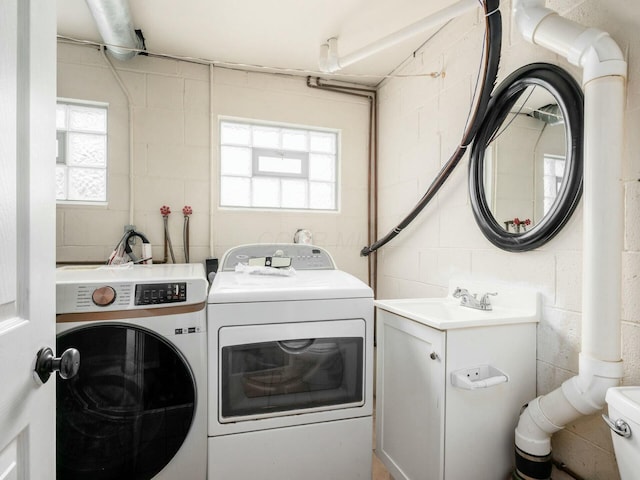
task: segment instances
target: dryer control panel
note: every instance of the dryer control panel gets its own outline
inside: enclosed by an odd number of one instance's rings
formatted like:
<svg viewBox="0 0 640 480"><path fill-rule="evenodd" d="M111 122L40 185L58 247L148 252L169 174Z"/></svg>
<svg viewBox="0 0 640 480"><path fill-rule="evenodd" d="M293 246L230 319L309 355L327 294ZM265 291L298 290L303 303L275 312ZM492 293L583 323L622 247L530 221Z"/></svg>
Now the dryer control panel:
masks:
<svg viewBox="0 0 640 480"><path fill-rule="evenodd" d="M234 271L238 263L258 266L291 267L297 270L332 270L336 268L332 256L324 249L317 246L305 244L252 244L239 246L227 251L223 259L221 271Z"/></svg>

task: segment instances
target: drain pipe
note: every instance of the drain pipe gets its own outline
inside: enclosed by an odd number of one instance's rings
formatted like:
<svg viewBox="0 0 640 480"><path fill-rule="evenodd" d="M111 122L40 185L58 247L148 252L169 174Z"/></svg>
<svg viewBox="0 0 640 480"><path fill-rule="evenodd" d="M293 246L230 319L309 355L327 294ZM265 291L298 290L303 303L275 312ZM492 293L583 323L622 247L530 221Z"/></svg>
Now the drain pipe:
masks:
<svg viewBox="0 0 640 480"><path fill-rule="evenodd" d="M621 255L623 239L623 199L622 176L623 130L627 65L619 48L606 32L593 28L588 28L561 17L544 6L544 0L514 0L514 23L529 42L542 46L566 58L570 63L583 69L583 84L585 104L584 145L584 188L582 340L578 375L564 382L561 387L530 402L521 415L515 432L516 454L516 468L513 479L549 479L551 471L551 435L579 417L596 413L604 406L606 389L618 385L623 375L621 355Z"/></svg>

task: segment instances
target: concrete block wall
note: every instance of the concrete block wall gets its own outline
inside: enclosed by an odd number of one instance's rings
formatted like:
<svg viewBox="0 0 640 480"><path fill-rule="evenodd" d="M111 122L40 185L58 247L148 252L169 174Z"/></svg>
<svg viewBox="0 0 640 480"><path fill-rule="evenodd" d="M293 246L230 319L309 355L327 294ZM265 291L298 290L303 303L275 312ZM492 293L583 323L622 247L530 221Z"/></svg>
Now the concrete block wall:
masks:
<svg viewBox="0 0 640 480"><path fill-rule="evenodd" d="M531 287L540 291L543 299L542 320L538 327L538 359L537 392L541 395L553 390L577 372L580 346L582 273L582 204L557 237L543 247L527 253L510 253L498 249L486 240L475 223L469 199L467 179L468 154L432 202L409 228L378 253L378 298L445 296L449 279L466 277ZM479 66L484 22L478 11L454 20L402 65L397 73L423 75L385 80L379 89L380 139L379 154L379 235L385 234L405 216L422 195L441 166L448 160L462 133ZM625 384L640 384L640 226L640 139L640 89L637 82L640 69L640 37L636 34L640 23L640 10L628 1L563 0L547 2L548 7L584 25L600 28L610 33L628 57L629 71L624 169L625 201L625 243L623 253L623 286L622 331ZM614 480L619 478L608 429L597 414L575 422L552 437L553 455L583 477L592 480ZM523 40L510 22L511 0L500 2L503 21L503 45L500 72L500 80L519 67L532 62L543 61L558 64L580 79L580 72L562 59Z"/></svg>
<svg viewBox="0 0 640 480"><path fill-rule="evenodd" d="M254 242L291 242L297 228L312 230L314 243L327 248L333 255L339 267L367 281L367 261L359 256L359 251L367 242L367 194L369 105L366 100L308 88L305 78L226 70L177 60L139 56L127 62L112 61L132 100L133 114L133 224L151 240L155 260L163 259L163 221L159 210L162 205L170 205L169 227L177 262L184 262L182 206L189 205L193 208L190 224L190 261L199 262L210 256L220 257L229 247ZM341 135L340 182L341 209L337 213L218 209L218 122L221 116L338 129ZM129 103L97 48L58 43L58 97L105 102L109 103L108 170L108 206L57 205L57 261L105 261L129 223Z"/></svg>

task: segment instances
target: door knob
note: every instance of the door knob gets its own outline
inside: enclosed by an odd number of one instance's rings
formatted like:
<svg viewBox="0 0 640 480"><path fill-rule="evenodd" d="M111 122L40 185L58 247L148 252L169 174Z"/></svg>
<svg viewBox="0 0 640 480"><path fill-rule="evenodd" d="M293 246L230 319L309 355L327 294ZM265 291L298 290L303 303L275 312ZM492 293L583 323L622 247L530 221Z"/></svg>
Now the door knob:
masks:
<svg viewBox="0 0 640 480"><path fill-rule="evenodd" d="M72 348L66 349L59 358L55 358L52 349L48 347L43 347L37 354L35 367L34 371L43 383L46 383L53 372L57 371L62 379L68 379L74 377L78 372L80 364L80 352L76 349Z"/></svg>

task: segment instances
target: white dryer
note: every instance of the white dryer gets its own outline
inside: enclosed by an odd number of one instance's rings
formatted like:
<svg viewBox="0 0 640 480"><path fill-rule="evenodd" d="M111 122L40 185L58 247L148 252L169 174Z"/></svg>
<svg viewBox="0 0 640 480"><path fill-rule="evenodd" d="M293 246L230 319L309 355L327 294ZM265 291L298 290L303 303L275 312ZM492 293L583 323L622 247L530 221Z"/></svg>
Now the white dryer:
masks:
<svg viewBox="0 0 640 480"><path fill-rule="evenodd" d="M57 383L57 480L203 480L206 476L206 300L208 284L201 264L175 265L96 266L64 267L57 269L57 352L72 347L79 350L81 359L79 372L75 377Z"/></svg>
<svg viewBox="0 0 640 480"><path fill-rule="evenodd" d="M360 280L338 269L327 251L319 247L301 244L256 244L233 248L224 255L219 272L215 275L208 298L209 402L208 478L277 480L286 479L324 480L331 479L371 479L373 376L373 291Z"/></svg>

